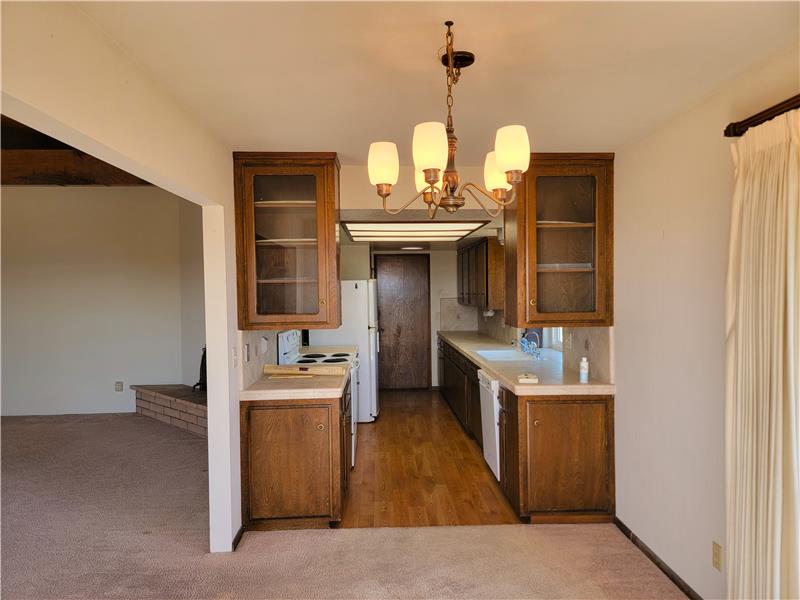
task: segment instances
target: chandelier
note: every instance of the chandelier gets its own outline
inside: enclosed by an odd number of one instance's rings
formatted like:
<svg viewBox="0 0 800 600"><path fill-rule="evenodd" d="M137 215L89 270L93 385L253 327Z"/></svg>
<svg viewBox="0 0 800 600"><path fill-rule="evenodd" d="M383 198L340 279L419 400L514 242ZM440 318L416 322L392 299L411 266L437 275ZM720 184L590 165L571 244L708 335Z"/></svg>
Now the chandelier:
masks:
<svg viewBox="0 0 800 600"><path fill-rule="evenodd" d="M391 209L386 202L399 175L399 161L396 143L386 141L374 142L369 146L368 169L370 183L376 186L377 193L382 199L384 211L392 215L399 213L421 197L427 207L428 217L433 219L440 207L449 213L454 213L465 204L465 193L475 199L484 211L493 218L515 200L522 175L528 169L530 158L530 144L526 128L521 125L508 125L497 130L494 151L487 153L484 165L484 187L472 182L460 183L459 174L455 167L457 144L452 115L453 99L453 87L458 83L462 69L474 63L474 53L454 50L453 43L452 21L446 21L445 50L440 59L446 70L447 94L447 122L426 122L418 124L414 128L412 148L417 195L398 208ZM491 202L488 208L485 203L487 199Z"/></svg>

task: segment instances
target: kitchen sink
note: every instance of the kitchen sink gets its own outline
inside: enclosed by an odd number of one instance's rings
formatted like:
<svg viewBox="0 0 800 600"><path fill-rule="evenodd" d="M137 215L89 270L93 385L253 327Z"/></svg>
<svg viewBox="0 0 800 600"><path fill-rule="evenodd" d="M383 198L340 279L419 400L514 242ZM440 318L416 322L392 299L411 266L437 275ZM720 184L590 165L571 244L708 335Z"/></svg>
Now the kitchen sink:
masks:
<svg viewBox="0 0 800 600"><path fill-rule="evenodd" d="M508 362L517 361L524 361L531 360L532 357L518 350L484 350L475 352L483 358L493 361L504 361Z"/></svg>

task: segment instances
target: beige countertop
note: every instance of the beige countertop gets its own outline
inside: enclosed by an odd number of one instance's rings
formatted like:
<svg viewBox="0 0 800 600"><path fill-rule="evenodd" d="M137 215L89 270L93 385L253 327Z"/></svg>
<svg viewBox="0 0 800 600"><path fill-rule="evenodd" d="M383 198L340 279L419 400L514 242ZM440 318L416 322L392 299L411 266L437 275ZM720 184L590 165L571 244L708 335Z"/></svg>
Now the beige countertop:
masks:
<svg viewBox="0 0 800 600"><path fill-rule="evenodd" d="M240 392L240 401L303 399L321 399L336 398L341 396L346 386L349 376L349 372L343 375L316 375L310 378L284 379L269 379L268 375L263 376L254 383ZM331 353L342 352L353 353L357 352L357 346L309 346L300 348L300 354L319 353ZM346 365L346 363L333 363L337 365ZM322 365L327 363L314 363Z"/></svg>
<svg viewBox="0 0 800 600"><path fill-rule="evenodd" d="M588 385L579 383L579 372L570 370L564 371L562 367L561 352L543 348L542 353L543 360L535 360L520 353L521 360L500 361L488 359L479 355L477 351L498 350L515 350L512 346L498 341L477 332L467 331L438 331L439 336L447 342L473 363L499 381L501 386L519 396L546 395L615 395L615 385L592 378L590 364L590 376ZM524 373L532 373L538 376L539 384L522 384L518 382L518 376Z"/></svg>

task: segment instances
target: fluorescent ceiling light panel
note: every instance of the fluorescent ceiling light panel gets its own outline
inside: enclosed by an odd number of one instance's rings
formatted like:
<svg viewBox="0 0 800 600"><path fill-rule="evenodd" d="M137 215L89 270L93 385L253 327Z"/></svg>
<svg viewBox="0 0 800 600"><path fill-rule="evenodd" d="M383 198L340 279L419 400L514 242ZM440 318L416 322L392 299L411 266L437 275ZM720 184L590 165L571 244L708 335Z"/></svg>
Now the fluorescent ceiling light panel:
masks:
<svg viewBox="0 0 800 600"><path fill-rule="evenodd" d="M381 230L396 231L408 230L417 231L419 230L430 231L468 230L473 231L486 223L482 222L415 222L411 223L407 222L399 223L386 222L364 223L344 223L348 230L352 232L359 231L377 231Z"/></svg>
<svg viewBox="0 0 800 600"><path fill-rule="evenodd" d="M354 242L399 242L422 241L418 238L387 237L376 237L366 236L364 237L353 238ZM457 241L461 238L449 237L438 237L435 236L426 238L423 241Z"/></svg>
<svg viewBox="0 0 800 600"><path fill-rule="evenodd" d="M351 232L352 237L366 236L379 237L402 237L422 239L431 236L437 236L450 237L458 239L470 233L472 230L462 230L464 231L446 232L405 231L400 232L374 231L365 231Z"/></svg>
<svg viewBox="0 0 800 600"><path fill-rule="evenodd" d="M386 242L397 241L457 241L485 225L488 221L468 222L384 222L377 222L343 223L344 227L354 242L365 241L382 241Z"/></svg>

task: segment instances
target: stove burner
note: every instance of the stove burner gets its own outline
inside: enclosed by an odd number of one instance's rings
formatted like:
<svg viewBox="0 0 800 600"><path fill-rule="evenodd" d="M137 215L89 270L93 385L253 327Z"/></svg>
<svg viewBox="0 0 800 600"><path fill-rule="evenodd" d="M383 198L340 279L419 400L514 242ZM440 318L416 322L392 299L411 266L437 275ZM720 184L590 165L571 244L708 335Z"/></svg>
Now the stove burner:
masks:
<svg viewBox="0 0 800 600"><path fill-rule="evenodd" d="M322 358L326 356L325 354L315 353L312 353L308 354L303 354L302 357L305 358Z"/></svg>
<svg viewBox="0 0 800 600"><path fill-rule="evenodd" d="M308 363L315 363L319 362L315 359L311 358L303 358L305 359L300 359L294 362L303 364Z"/></svg>
<svg viewBox="0 0 800 600"><path fill-rule="evenodd" d="M327 363L336 363L347 362L347 358L327 358L322 361L322 362Z"/></svg>
<svg viewBox="0 0 800 600"><path fill-rule="evenodd" d="M339 352L340 353L334 353L330 355L333 357L348 357L349 355L349 353Z"/></svg>

